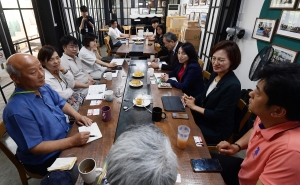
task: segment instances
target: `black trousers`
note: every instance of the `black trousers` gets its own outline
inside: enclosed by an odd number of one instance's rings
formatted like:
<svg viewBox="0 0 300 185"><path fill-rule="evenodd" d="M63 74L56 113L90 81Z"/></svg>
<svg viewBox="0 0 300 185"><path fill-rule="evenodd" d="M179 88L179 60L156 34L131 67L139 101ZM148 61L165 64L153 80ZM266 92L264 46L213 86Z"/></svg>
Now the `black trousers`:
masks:
<svg viewBox="0 0 300 185"><path fill-rule="evenodd" d="M227 185L239 185L239 183L238 174L240 170L240 166L244 159L231 156L223 155L215 153L211 153L212 158L217 158L219 161L221 165L223 170L222 170L221 174L224 180Z"/></svg>
<svg viewBox="0 0 300 185"><path fill-rule="evenodd" d="M42 176L48 175L46 174L48 173L47 168L49 167L53 164L57 157L58 158L60 154L61 153L58 153L56 154L45 161L44 163L36 165L23 164L26 170L32 173L41 175Z"/></svg>

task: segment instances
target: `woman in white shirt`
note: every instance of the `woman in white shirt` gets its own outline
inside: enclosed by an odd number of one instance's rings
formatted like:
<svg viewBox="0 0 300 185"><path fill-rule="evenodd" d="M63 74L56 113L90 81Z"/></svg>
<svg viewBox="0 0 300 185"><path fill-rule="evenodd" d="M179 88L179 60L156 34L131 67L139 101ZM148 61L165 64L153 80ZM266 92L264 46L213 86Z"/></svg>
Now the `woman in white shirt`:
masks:
<svg viewBox="0 0 300 185"><path fill-rule="evenodd" d="M54 89L60 96L66 100L71 97L74 91L72 90L74 87L75 83L71 71L65 70L60 64L60 58L58 54L58 53L54 47L49 45L45 45L40 49L38 54L38 58L45 70L45 79L46 83L50 85L52 89Z"/></svg>
<svg viewBox="0 0 300 185"><path fill-rule="evenodd" d="M83 67L90 75L93 79L100 79L102 74L107 68L108 67L114 67L118 64L114 63L106 63L102 61L101 62L101 57L98 52L97 47L97 41L96 43L97 36L91 33L86 33L84 37L83 38L82 43L83 47L80 50L79 55L78 55L83 65Z"/></svg>

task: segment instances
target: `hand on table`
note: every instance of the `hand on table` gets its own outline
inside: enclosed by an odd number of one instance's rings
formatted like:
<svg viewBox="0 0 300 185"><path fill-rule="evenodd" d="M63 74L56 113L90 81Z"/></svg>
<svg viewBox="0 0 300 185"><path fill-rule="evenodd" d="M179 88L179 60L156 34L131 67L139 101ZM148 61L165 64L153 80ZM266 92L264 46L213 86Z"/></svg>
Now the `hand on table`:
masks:
<svg viewBox="0 0 300 185"><path fill-rule="evenodd" d="M148 68L152 68L157 69L159 68L159 64L156 62L151 62L149 66L148 67Z"/></svg>
<svg viewBox="0 0 300 185"><path fill-rule="evenodd" d="M90 132L79 132L75 134L76 135L71 136L72 142L71 140L72 146L80 146L84 144L86 144L86 143L88 140L90 136Z"/></svg>
<svg viewBox="0 0 300 185"><path fill-rule="evenodd" d="M149 62L156 63L158 62L158 58L154 58L149 60L151 61Z"/></svg>
<svg viewBox="0 0 300 185"><path fill-rule="evenodd" d="M75 118L76 119L76 123L81 126L85 125L86 126L90 126L92 124L92 120L89 118L85 116L80 115L79 117Z"/></svg>
<svg viewBox="0 0 300 185"><path fill-rule="evenodd" d="M169 77L169 75L168 74L165 74L161 75L161 81L166 82L168 81Z"/></svg>
<svg viewBox="0 0 300 185"><path fill-rule="evenodd" d="M116 62L112 62L107 64L109 65L106 67L112 67L110 68L117 66L117 63Z"/></svg>
<svg viewBox="0 0 300 185"><path fill-rule="evenodd" d="M222 154L233 155L239 151L239 147L235 145L233 145L226 141L221 141L216 147L218 150L220 154Z"/></svg>
<svg viewBox="0 0 300 185"><path fill-rule="evenodd" d="M184 102L185 106L186 106L192 109L193 106L195 106L195 98L191 96L187 96L185 93L182 97L182 101Z"/></svg>

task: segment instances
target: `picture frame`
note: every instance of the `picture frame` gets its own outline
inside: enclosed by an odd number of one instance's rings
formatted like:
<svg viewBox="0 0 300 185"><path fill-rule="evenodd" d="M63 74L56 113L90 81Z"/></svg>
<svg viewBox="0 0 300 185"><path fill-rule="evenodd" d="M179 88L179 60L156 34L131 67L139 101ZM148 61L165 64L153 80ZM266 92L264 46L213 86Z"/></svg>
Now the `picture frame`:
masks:
<svg viewBox="0 0 300 185"><path fill-rule="evenodd" d="M253 38L259 40L261 40L267 42L271 42L274 35L274 31L276 28L278 20L276 19L275 19L257 18L256 19L253 30L252 37Z"/></svg>
<svg viewBox="0 0 300 185"><path fill-rule="evenodd" d="M206 0L198 0L200 1L200 5L206 5Z"/></svg>
<svg viewBox="0 0 300 185"><path fill-rule="evenodd" d="M199 23L199 27L205 28L205 26L207 18L207 13L205 12L200 12L199 22L197 23Z"/></svg>
<svg viewBox="0 0 300 185"><path fill-rule="evenodd" d="M195 6L199 6L199 0L194 0L193 5Z"/></svg>
<svg viewBox="0 0 300 185"><path fill-rule="evenodd" d="M300 27L298 26L300 22L300 10L293 11L287 10L283 10L281 16L278 26L276 34L283 36L300 40ZM296 26L293 26L294 25Z"/></svg>
<svg viewBox="0 0 300 185"><path fill-rule="evenodd" d="M162 1L161 5L162 3L162 7L166 7L166 1Z"/></svg>
<svg viewBox="0 0 300 185"><path fill-rule="evenodd" d="M192 20L190 21L194 20L194 18L195 12L191 12L190 15L189 20Z"/></svg>
<svg viewBox="0 0 300 185"><path fill-rule="evenodd" d="M296 4L297 0L271 0L270 3L270 4L269 8L272 9L294 9Z"/></svg>
<svg viewBox="0 0 300 185"><path fill-rule="evenodd" d="M193 6L193 0L189 0L188 3L189 1L188 5L190 6Z"/></svg>
<svg viewBox="0 0 300 185"><path fill-rule="evenodd" d="M139 13L139 8L131 8L131 13L130 11L131 15L138 15Z"/></svg>
<svg viewBox="0 0 300 185"><path fill-rule="evenodd" d="M149 14L149 9L145 8L142 10L142 14Z"/></svg>
<svg viewBox="0 0 300 185"><path fill-rule="evenodd" d="M200 13L201 12L195 12L194 17L194 21L199 21Z"/></svg>
<svg viewBox="0 0 300 185"><path fill-rule="evenodd" d="M284 47L273 44L272 43L272 47L274 48L274 53L271 60L273 62L288 62L293 63L297 60L298 56L298 51L294 50Z"/></svg>

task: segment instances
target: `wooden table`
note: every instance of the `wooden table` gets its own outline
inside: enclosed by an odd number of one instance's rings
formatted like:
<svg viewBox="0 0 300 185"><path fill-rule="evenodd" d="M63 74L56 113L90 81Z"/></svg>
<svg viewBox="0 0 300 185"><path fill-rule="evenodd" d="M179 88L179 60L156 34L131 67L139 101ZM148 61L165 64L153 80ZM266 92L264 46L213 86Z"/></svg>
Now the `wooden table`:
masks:
<svg viewBox="0 0 300 185"><path fill-rule="evenodd" d="M189 116L189 120L177 119L173 119L170 112L166 112L167 118L159 122L154 123L169 137L172 147L178 158L178 163L179 167L178 172L181 176L181 183L175 183L178 184L206 184L204 185L214 184L219 185L224 183L220 173L194 173L190 164L190 159L195 158L211 158L207 147L196 147L195 143L192 136L200 136L203 138L202 134L199 128L195 123L192 115L189 109L187 107L186 112ZM77 163L78 165L84 158L94 158L98 167L102 166L106 157L108 154L110 149L113 144L117 126L123 96L119 98L115 97L112 102L103 101L101 105L92 107L93 108L99 108L105 105L110 105L112 112L112 120L108 122L104 122L101 120L101 116L90 116L98 125L102 133L102 138L87 144L80 147L75 147L62 151L60 156L63 157L70 155L74 155L78 158ZM156 84L150 84L153 101L153 106L163 107L160 96L181 96L182 94L181 90L175 88L171 89L158 89ZM127 78L128 66L126 62L124 62L122 71L119 72L117 79L115 78L111 81L101 80L100 83L106 83L108 89L116 90L116 88L120 86L124 88ZM184 150L179 149L176 145L177 133L177 127L182 124L189 126L191 130L186 149ZM87 109L90 108L90 101L86 100L80 109L80 113L83 115L87 115ZM69 132L68 137L78 132L78 126L74 125ZM79 175L78 182L75 184L82 185L83 181ZM159 73L164 71L155 71Z"/></svg>
<svg viewBox="0 0 300 185"><path fill-rule="evenodd" d="M147 56L154 55L158 52L155 51L154 45L154 41L150 41L150 40L147 42L152 44L151 46L147 45L146 46L146 41L144 40L143 48L142 52L143 56ZM128 44L130 45L122 44L118 49L116 53L116 54L121 56L130 55L130 53L132 50L132 48L134 44ZM130 40L133 40L131 39L137 36L133 35L130 35Z"/></svg>

